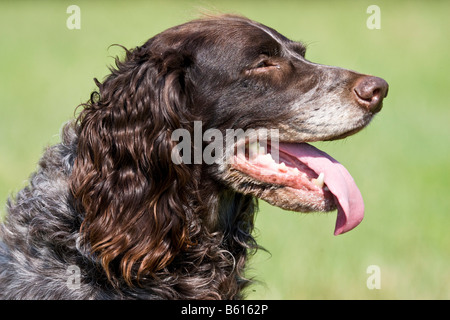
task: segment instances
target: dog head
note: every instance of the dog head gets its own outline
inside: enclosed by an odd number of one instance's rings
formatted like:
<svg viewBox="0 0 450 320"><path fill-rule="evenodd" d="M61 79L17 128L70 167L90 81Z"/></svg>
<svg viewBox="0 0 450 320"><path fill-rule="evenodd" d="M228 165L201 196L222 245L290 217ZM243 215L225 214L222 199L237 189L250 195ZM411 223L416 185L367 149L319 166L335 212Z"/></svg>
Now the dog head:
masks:
<svg viewBox="0 0 450 320"><path fill-rule="evenodd" d="M306 48L302 43L291 41L273 29L245 18L233 16L220 16L195 21L167 30L148 43L153 49L162 52L169 48L174 48L189 59L190 63L184 70L183 83L190 100L190 112L203 121L200 133L203 144L218 142L219 147L214 149L214 159L218 167L211 171L221 181L236 191L253 195L281 208L302 212L339 210L335 234L339 234L352 229L362 220L364 209L362 197L351 176L343 166L326 154L308 144L315 141L340 139L353 134L364 128L381 109L383 100L387 96L388 85L383 79L336 67L321 65L305 59ZM223 143L225 152L219 152ZM213 133L212 129L218 129L220 133Z"/></svg>

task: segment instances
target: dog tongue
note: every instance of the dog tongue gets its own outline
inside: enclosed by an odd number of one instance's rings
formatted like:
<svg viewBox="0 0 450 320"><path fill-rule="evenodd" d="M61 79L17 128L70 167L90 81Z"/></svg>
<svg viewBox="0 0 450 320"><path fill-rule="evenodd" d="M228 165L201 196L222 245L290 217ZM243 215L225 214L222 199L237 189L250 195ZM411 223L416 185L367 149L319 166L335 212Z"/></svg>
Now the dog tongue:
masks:
<svg viewBox="0 0 450 320"><path fill-rule="evenodd" d="M364 205L362 196L352 177L342 164L337 161L324 152L306 143L292 144L294 143L283 143L279 143L280 150L293 156L306 165L318 174L324 173L324 182L330 191L334 195L338 211L334 234L337 235L347 232L354 228L362 221L364 214Z"/></svg>

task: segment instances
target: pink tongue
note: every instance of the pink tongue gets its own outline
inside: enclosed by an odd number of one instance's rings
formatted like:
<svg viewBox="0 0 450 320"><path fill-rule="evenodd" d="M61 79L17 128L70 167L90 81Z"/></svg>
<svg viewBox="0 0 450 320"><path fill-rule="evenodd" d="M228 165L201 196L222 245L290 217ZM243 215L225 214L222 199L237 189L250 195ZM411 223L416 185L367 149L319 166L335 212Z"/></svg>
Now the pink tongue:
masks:
<svg viewBox="0 0 450 320"><path fill-rule="evenodd" d="M280 143L279 146L281 151L285 152L295 157L318 174L324 172L324 182L330 191L335 196L338 212L334 234L337 235L347 232L354 228L362 221L364 214L364 205L362 196L351 175L344 166L324 152L306 143L295 144L289 143Z"/></svg>

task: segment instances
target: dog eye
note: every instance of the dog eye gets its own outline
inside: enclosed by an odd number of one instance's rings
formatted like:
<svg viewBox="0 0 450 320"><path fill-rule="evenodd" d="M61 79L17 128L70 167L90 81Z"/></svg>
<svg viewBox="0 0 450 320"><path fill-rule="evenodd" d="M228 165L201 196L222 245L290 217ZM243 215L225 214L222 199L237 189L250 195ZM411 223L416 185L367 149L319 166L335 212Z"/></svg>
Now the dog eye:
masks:
<svg viewBox="0 0 450 320"><path fill-rule="evenodd" d="M277 70L281 69L281 68L280 64L275 61L273 61L268 57L261 57L261 58L248 67L248 69L244 72L247 74L261 74L270 71Z"/></svg>
<svg viewBox="0 0 450 320"><path fill-rule="evenodd" d="M265 60L264 60L260 62L254 67L257 68L264 68L270 66L270 64Z"/></svg>
<svg viewBox="0 0 450 320"><path fill-rule="evenodd" d="M255 65L249 69L248 69L244 72L248 75L253 75L264 74L264 73L276 70L280 70L282 68L279 64L272 62L269 60L262 60Z"/></svg>
<svg viewBox="0 0 450 320"><path fill-rule="evenodd" d="M253 68L255 69L268 68L274 67L279 68L279 64L271 60L269 57L265 56L260 58L259 62L256 63Z"/></svg>

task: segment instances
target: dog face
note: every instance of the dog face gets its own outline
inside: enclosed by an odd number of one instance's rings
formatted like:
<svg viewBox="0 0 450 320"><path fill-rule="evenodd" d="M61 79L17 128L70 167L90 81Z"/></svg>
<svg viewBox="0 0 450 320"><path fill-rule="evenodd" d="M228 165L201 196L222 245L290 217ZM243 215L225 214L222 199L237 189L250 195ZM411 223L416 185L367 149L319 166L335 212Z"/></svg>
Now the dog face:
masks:
<svg viewBox="0 0 450 320"><path fill-rule="evenodd" d="M345 168L329 156L306 143L315 141L341 139L357 132L366 126L381 108L383 98L387 95L388 85L383 79L340 68L312 63L305 58L305 45L292 41L270 28L250 20L233 16L194 21L165 31L163 37L158 37L152 43L152 48L170 46L189 57L183 80L184 87L191 103L191 112L198 115L204 120L203 129L218 128L225 134L227 129L255 130L226 149L225 155L233 154L233 161L226 160L212 170L218 179L236 191L253 195L281 208L302 212L339 210L335 233L339 234L355 227L362 219L364 208L361 195L352 178ZM261 130L271 130L272 135L261 146L258 135ZM240 156L234 153L239 146L243 151ZM167 43L158 42L160 38Z"/></svg>

